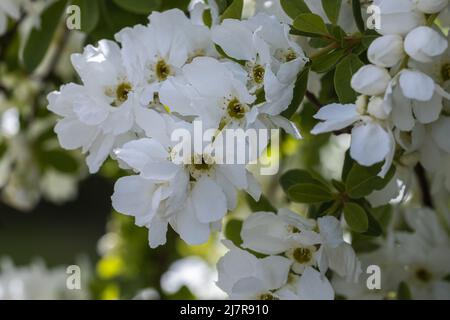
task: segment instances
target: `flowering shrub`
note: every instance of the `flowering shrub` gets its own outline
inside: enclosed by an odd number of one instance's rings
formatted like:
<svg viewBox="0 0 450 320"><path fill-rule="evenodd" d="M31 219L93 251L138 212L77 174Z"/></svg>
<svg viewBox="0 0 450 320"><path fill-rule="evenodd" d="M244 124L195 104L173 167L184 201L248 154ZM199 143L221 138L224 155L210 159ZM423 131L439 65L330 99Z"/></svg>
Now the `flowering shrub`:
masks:
<svg viewBox="0 0 450 320"><path fill-rule="evenodd" d="M18 121L26 118L6 102L1 104L2 163L26 162L14 148L16 140L25 145L21 154L30 153L30 166L35 166L34 158L42 159L42 164L33 169L33 179L67 180L74 184L88 172L92 175L113 167L114 190L110 202L117 213L133 217L136 225L148 229L148 246L155 249L179 238L190 246L205 244L218 234L227 251L217 262L217 286L233 299L325 299L346 298L449 299L450 295L449 195L450 191L450 58L447 34L450 21L449 0L329 0L209 0L179 1L172 7L150 0L147 4L114 0L115 11L142 15L121 25L113 19L113 8L94 1L70 1L82 11L81 28L86 46L69 57L77 77L64 77L64 72L40 71L47 48L35 50L37 36L51 44L45 33L58 27L56 17L62 16L67 1L56 1L45 7L37 27L33 27L21 51L22 63L28 71L38 76L40 94L47 93L47 114L40 118L35 109L21 126ZM46 187L37 188L31 202L20 199L19 189L29 191L28 180L9 170L0 182L4 194L14 198L18 207L32 207ZM0 34L10 35L4 21L24 19L14 1L0 4ZM14 83L5 79L12 69L7 67L0 71L5 74L4 101L14 100ZM262 159L281 163L279 171L267 176L261 171ZM39 138L33 138L37 121L47 122ZM54 130L60 147L47 143L55 120ZM59 200L73 196L73 187L62 196L52 194ZM109 31L98 20L109 20L105 10L110 10ZM21 186L11 191L13 180ZM167 238L172 228L178 236ZM38 145L31 154L27 145ZM266 132L280 132L278 139Z"/></svg>

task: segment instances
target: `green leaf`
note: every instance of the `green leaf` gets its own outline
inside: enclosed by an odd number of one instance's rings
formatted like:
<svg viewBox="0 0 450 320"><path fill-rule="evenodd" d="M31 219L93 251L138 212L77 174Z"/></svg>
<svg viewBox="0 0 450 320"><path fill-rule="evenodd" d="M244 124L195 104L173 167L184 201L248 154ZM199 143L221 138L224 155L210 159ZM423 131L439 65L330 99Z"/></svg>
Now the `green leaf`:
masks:
<svg viewBox="0 0 450 320"><path fill-rule="evenodd" d="M328 30L322 18L318 15L311 13L304 13L306 14L301 14L296 17L293 23L293 27L301 32L305 32L309 34L322 35L328 35Z"/></svg>
<svg viewBox="0 0 450 320"><path fill-rule="evenodd" d="M241 245L243 241L240 235L243 223L243 221L241 220L236 219L233 219L229 220L225 227L224 233L226 238L227 239L232 241L236 246L240 246Z"/></svg>
<svg viewBox="0 0 450 320"><path fill-rule="evenodd" d="M294 87L293 98L290 104L287 109L282 112L282 116L289 119L293 116L299 107L304 98L307 88L308 79L309 71L309 67L305 67L297 76L296 82Z"/></svg>
<svg viewBox="0 0 450 320"><path fill-rule="evenodd" d="M0 142L0 160L6 152L8 148L8 147L5 141L1 141L3 142Z"/></svg>
<svg viewBox="0 0 450 320"><path fill-rule="evenodd" d="M271 212L277 212L276 208L274 207L264 195L261 195L259 201L255 201L251 196L247 194L246 197L247 203L249 206L252 212L264 211Z"/></svg>
<svg viewBox="0 0 450 320"><path fill-rule="evenodd" d="M163 11L168 10L174 8L178 8L184 11L186 10L190 2L190 0L169 0L171 1L163 0L159 0L161 3L160 11Z"/></svg>
<svg viewBox="0 0 450 320"><path fill-rule="evenodd" d="M46 53L61 19L64 9L66 5L66 1L60 0L55 2L45 9L40 18L41 24L39 29L35 28L31 31L24 48L23 55L23 59L25 67L28 72L34 71L39 65L45 56Z"/></svg>
<svg viewBox="0 0 450 320"><path fill-rule="evenodd" d="M318 58L314 59L312 65L311 69L316 72L319 73L326 73L335 68L337 63L343 58L345 54L345 50L339 49L331 52Z"/></svg>
<svg viewBox="0 0 450 320"><path fill-rule="evenodd" d="M299 169L294 169L288 171L281 176L280 180L280 184L286 193L292 186L299 184L311 184L316 185L329 191L328 186L318 179L314 177L311 173L305 170Z"/></svg>
<svg viewBox="0 0 450 320"><path fill-rule="evenodd" d="M73 173L77 171L79 166L77 160L70 155L67 151L59 150L51 150L53 151L48 151L42 154L41 157L44 157L41 162L45 161L45 164L61 172L68 173Z"/></svg>
<svg viewBox="0 0 450 320"><path fill-rule="evenodd" d="M336 24L339 17L342 1L343 0L321 0L323 8L329 19L332 24Z"/></svg>
<svg viewBox="0 0 450 320"><path fill-rule="evenodd" d="M378 220L372 215L371 210L370 208L365 208L365 209L369 224L367 231L362 234L365 235L375 237L381 236L383 234L383 230Z"/></svg>
<svg viewBox="0 0 450 320"><path fill-rule="evenodd" d="M294 19L299 15L305 13L311 13L311 11L303 0L281 0L280 3L284 11L287 15L293 19Z"/></svg>
<svg viewBox="0 0 450 320"><path fill-rule="evenodd" d="M345 192L345 184L344 184L341 182L337 180L333 179L331 180L333 181L331 181L334 188L338 191L342 193Z"/></svg>
<svg viewBox="0 0 450 320"><path fill-rule="evenodd" d="M366 30L366 31L362 39L362 43L367 50L371 44L376 38L380 37L380 34L373 30Z"/></svg>
<svg viewBox="0 0 450 320"><path fill-rule="evenodd" d="M99 21L99 2L96 0L72 0L72 4L80 7L81 17L80 16L81 22L81 31L88 33L95 29Z"/></svg>
<svg viewBox="0 0 450 320"><path fill-rule="evenodd" d="M407 283L406 283L402 281L399 285L398 287L397 294L397 300L412 300L412 296L411 291Z"/></svg>
<svg viewBox="0 0 450 320"><path fill-rule="evenodd" d="M355 199L362 198L368 195L374 191L383 189L389 182L395 174L395 169L393 165L384 178L379 177L378 174L381 168L382 163L369 167L362 166L357 163L354 163L349 173L345 182L347 192L350 197Z"/></svg>
<svg viewBox="0 0 450 320"><path fill-rule="evenodd" d="M351 229L356 232L362 233L368 230L369 223L367 215L365 211L361 206L353 202L349 202L344 204L344 214L345 220L350 228Z"/></svg>
<svg viewBox="0 0 450 320"><path fill-rule="evenodd" d="M212 18L211 11L212 10L208 9L204 11L203 14L202 18L205 25L210 28L212 24Z"/></svg>
<svg viewBox="0 0 450 320"><path fill-rule="evenodd" d="M335 76L334 81L336 92L339 98L340 103L344 104L349 103L354 103L357 97L356 92L352 89L351 84L351 79L354 74L364 65L362 61L354 54L350 54L340 61L336 68Z"/></svg>
<svg viewBox="0 0 450 320"><path fill-rule="evenodd" d="M358 28L361 33L364 33L365 29L365 24L362 15L360 0L352 0L352 8L353 14L356 24Z"/></svg>
<svg viewBox="0 0 450 320"><path fill-rule="evenodd" d="M122 8L123 9L133 13L140 14L148 14L155 10L158 10L161 5L162 1L163 0L113 0L115 4Z"/></svg>
<svg viewBox="0 0 450 320"><path fill-rule="evenodd" d="M221 20L230 19L241 19L243 8L243 0L234 0L223 13L221 16Z"/></svg>
<svg viewBox="0 0 450 320"><path fill-rule="evenodd" d="M355 161L351 158L350 154L350 150L347 150L345 154L345 156L342 170L341 177L341 181L346 181L349 173L352 168Z"/></svg>
<svg viewBox="0 0 450 320"><path fill-rule="evenodd" d="M304 203L314 203L325 202L333 200L333 196L330 191L326 188L316 184L308 183L304 183L300 184L296 184L288 189L287 194L290 199L295 202Z"/></svg>

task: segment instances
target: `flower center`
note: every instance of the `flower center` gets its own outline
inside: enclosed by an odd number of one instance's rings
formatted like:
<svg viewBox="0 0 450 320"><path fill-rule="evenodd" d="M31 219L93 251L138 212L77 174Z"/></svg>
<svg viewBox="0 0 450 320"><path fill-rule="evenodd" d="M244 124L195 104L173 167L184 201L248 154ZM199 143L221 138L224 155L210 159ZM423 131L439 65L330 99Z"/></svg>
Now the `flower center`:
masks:
<svg viewBox="0 0 450 320"><path fill-rule="evenodd" d="M293 252L293 256L296 261L301 264L303 264L309 262L312 258L312 253L310 249L306 248L296 248Z"/></svg>
<svg viewBox="0 0 450 320"><path fill-rule="evenodd" d="M265 71L264 67L260 65L256 65L253 69L253 78L256 84L260 84L262 83L264 79Z"/></svg>
<svg viewBox="0 0 450 320"><path fill-rule="evenodd" d="M447 63L443 65L441 69L441 75L444 81L450 80L450 63Z"/></svg>
<svg viewBox="0 0 450 320"><path fill-rule="evenodd" d="M162 59L160 59L156 64L156 68L155 66L156 71L156 75L159 81L161 81L166 80L171 73L171 69L169 65Z"/></svg>
<svg viewBox="0 0 450 320"><path fill-rule="evenodd" d="M201 155L195 154L192 159L192 163L187 166L189 171L190 179L190 181L195 181L200 178L201 175L206 172L210 171L213 167L214 166L212 162L213 161L208 161L206 160L204 155Z"/></svg>
<svg viewBox="0 0 450 320"><path fill-rule="evenodd" d="M416 270L415 273L416 278L423 282L429 282L432 278L433 277L432 275L427 269L423 268L420 268Z"/></svg>
<svg viewBox="0 0 450 320"><path fill-rule="evenodd" d="M106 89L105 94L108 96L113 98L114 100L111 105L115 107L117 107L124 103L128 98L129 93L132 91L132 85L128 82L121 82L121 83L117 85L115 89L111 88Z"/></svg>
<svg viewBox="0 0 450 320"><path fill-rule="evenodd" d="M261 300L279 300L279 298L278 298L271 293L270 292L268 293L264 293L258 296L258 299Z"/></svg>
<svg viewBox="0 0 450 320"><path fill-rule="evenodd" d="M237 98L233 98L228 104L227 109L228 115L232 118L238 119L242 119L245 115L246 111L246 106L240 102Z"/></svg>
<svg viewBox="0 0 450 320"><path fill-rule="evenodd" d="M289 62L295 60L297 58L297 54L291 49L288 49L286 52L284 57L286 62Z"/></svg>

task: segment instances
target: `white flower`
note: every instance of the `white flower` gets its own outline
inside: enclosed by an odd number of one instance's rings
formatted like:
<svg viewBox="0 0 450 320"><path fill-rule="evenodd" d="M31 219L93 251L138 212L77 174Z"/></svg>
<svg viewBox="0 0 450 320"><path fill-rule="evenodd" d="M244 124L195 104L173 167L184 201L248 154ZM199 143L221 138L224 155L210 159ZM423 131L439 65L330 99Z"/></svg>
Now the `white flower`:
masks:
<svg viewBox="0 0 450 320"><path fill-rule="evenodd" d="M2 35L6 32L8 24L8 17L13 18L11 19L18 20L20 17L20 10L19 3L17 3L17 0L2 0L0 3L0 35Z"/></svg>
<svg viewBox="0 0 450 320"><path fill-rule="evenodd" d="M415 0L417 8L421 11L428 14L438 13L446 7L447 7L449 3L448 0Z"/></svg>
<svg viewBox="0 0 450 320"><path fill-rule="evenodd" d="M352 138L351 142L350 153L351 157L363 166L370 166L385 160L384 164L379 174L380 176L384 176L391 166L395 150L395 141L389 124L384 122L385 113L377 110L381 107L379 102L371 102L369 110L366 111L367 107L364 96L358 100L359 106L352 104L345 105L337 104L333 104L322 107L316 114L314 118L324 121L316 125L311 132L313 134L318 134L342 129L354 124L351 133ZM382 119L376 117L381 114Z"/></svg>
<svg viewBox="0 0 450 320"><path fill-rule="evenodd" d="M434 121L438 119L443 106L442 99L443 90L427 75L419 71L405 69L396 77L390 83L385 95L384 109L386 113L391 114L391 118L395 126L402 131L411 131L415 124L415 118L421 123L426 124Z"/></svg>
<svg viewBox="0 0 450 320"><path fill-rule="evenodd" d="M287 258L276 256L270 256L265 258L259 259L248 252L235 247L229 240L223 243L230 249L219 261L217 265L218 273L218 278L217 285L230 296L231 299L249 299L272 300L279 299L274 292L286 284L288 277L291 261Z"/></svg>
<svg viewBox="0 0 450 320"><path fill-rule="evenodd" d="M223 165L214 163L213 158L210 154L195 150L191 155L192 159L185 159L180 164L178 157L178 142L171 142L170 135L175 128L189 128L189 125L181 121L176 121L168 116L161 116L160 122L166 126L167 136L159 140L146 138L129 142L116 151L116 157L140 174L137 176L124 177L117 181L112 199L114 208L118 211L136 217L136 224L149 227L149 241L151 248L165 243L165 236L168 223L188 244L199 244L208 240L211 231L220 227L220 222L228 210L232 210L236 205L237 190L245 190L252 195L255 199L259 199L260 191L258 186L252 175L246 171L245 165ZM189 144L188 151L193 147Z"/></svg>
<svg viewBox="0 0 450 320"><path fill-rule="evenodd" d="M311 267L307 267L301 276L290 276L294 279L288 284L274 293L282 300L334 300L334 290L327 278Z"/></svg>
<svg viewBox="0 0 450 320"><path fill-rule="evenodd" d="M221 62L213 58L207 57L195 58L193 62L183 67L182 71L182 76L169 79L162 87L160 93L161 102L169 107L171 111L186 116L197 116L202 122L204 128L222 128L226 126L237 127L245 127L248 121L248 117L257 110L251 110L251 105L255 100L255 96L251 95L246 87L245 82L242 77L242 70L239 65L229 62Z"/></svg>
<svg viewBox="0 0 450 320"><path fill-rule="evenodd" d="M403 38L398 35L386 35L377 38L370 45L367 53L369 61L378 66L388 68L393 67L397 65L404 59L405 53L403 47Z"/></svg>
<svg viewBox="0 0 450 320"><path fill-rule="evenodd" d="M283 253L293 261L292 270L301 275L307 267L317 266L323 275L330 268L339 274L353 280L358 279L361 269L351 246L344 242L341 228L337 219L333 217L321 217L317 221L305 219L288 210L280 210L278 215L270 212L257 212L248 217L244 222L241 234L243 241L242 247L266 254L278 254Z"/></svg>
<svg viewBox="0 0 450 320"><path fill-rule="evenodd" d="M376 0L372 3L380 8L380 28L378 32L383 35L392 34L405 35L410 31L416 27L425 24L425 15L416 9L412 0Z"/></svg>
<svg viewBox="0 0 450 320"><path fill-rule="evenodd" d="M307 62L301 47L289 38L289 27L279 22L273 17L260 13L244 21L226 19L221 25L213 27L212 32L214 41L232 58L246 62L247 82L251 93L264 88L265 103L258 107L259 114L267 114L270 120L278 115L287 108L292 100L294 86L297 75ZM276 120L271 123L280 126ZM290 124L280 125L289 128Z"/></svg>
<svg viewBox="0 0 450 320"><path fill-rule="evenodd" d="M423 26L414 29L406 36L404 45L406 53L414 59L420 62L427 63L432 62L434 58L444 53L448 46L448 43L445 37L440 34L436 31L429 27Z"/></svg>
<svg viewBox="0 0 450 320"><path fill-rule="evenodd" d="M145 105L153 101L162 83L172 75L179 73L180 68L197 56L214 55L214 50L210 35L209 29L204 26L195 25L178 9L172 9L162 13L154 12L149 16L150 24L146 26L138 25L132 28L124 28L115 36L122 46L123 61L131 82L138 88L134 89L139 93L141 103Z"/></svg>
<svg viewBox="0 0 450 320"><path fill-rule="evenodd" d="M450 142L448 138L450 135L450 117L439 117L439 120L425 126L419 123L417 123L410 133L396 131L396 137L399 144L409 153L418 151L420 156L420 161L427 170L431 172L435 172L441 168L443 164L443 158L445 155L450 153Z"/></svg>

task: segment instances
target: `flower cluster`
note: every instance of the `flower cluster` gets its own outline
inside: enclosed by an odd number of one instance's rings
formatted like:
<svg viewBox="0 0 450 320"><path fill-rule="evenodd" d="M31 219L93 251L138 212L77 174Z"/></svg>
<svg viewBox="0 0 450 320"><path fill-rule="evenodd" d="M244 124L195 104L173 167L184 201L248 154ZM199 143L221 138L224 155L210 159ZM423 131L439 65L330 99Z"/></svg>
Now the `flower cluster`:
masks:
<svg viewBox="0 0 450 320"><path fill-rule="evenodd" d="M131 169L138 174L117 180L112 198L114 208L122 213L134 216L138 225L149 227L149 244L154 247L165 243L168 224L190 245L206 242L211 231L218 229L225 214L236 206L236 190L244 190L257 200L260 194L259 185L243 164L222 164L214 162L212 153L189 142L186 148L192 151L179 157L178 142L172 139L173 132L179 128L193 133L193 122L201 122L203 129L215 132L212 144L224 129L264 129L281 128L299 138L299 134L294 124L280 114L291 104L296 77L307 62L301 47L291 40L288 26L265 14L260 14L246 20L225 19L222 23L209 28L199 21L187 18L181 10L173 9L163 13L153 12L149 17L150 24L124 28L114 36L120 44L107 40L99 41L98 47L87 46L82 54L73 54L72 62L83 84L70 83L61 87L60 91L49 94L49 110L62 117L55 128L60 144L67 149L81 148L87 155L86 161L91 173L97 172L105 160L111 155L124 168Z"/></svg>
<svg viewBox="0 0 450 320"><path fill-rule="evenodd" d="M332 104L324 107L314 116L321 121L311 132L315 134L336 131L352 125L351 136L351 157L362 165L368 166L385 161L379 176L384 176L391 166L394 160L400 164L411 164L411 159L422 164L429 173L441 171L446 162L445 158L450 152L448 137L450 133L450 121L448 110L450 95L446 92L449 82L449 57L448 38L433 24L437 18L443 19L439 13L448 11L448 1L435 0L402 0L398 1L376 0L372 2L379 8L380 27L378 31L381 35L371 43L367 55L371 64L361 67L353 76L351 83L353 89L361 95L353 105Z"/></svg>
<svg viewBox="0 0 450 320"><path fill-rule="evenodd" d="M364 266L375 265L379 266L383 275L378 290L368 290L365 277L361 277L360 282L353 284L346 282L340 277L334 277L332 283L337 293L349 299L384 299L392 297L397 291L401 283L406 284L409 289L410 298L417 299L441 299L446 300L450 298L450 286L446 278L450 273L450 241L447 231L434 211L429 209L408 209L402 214L410 231L394 230L395 220L390 228L386 239L378 242L379 249L359 256Z"/></svg>
<svg viewBox="0 0 450 320"><path fill-rule="evenodd" d="M270 212L255 212L244 221L241 233L242 241L241 247L266 256L259 259L249 252L239 248L229 242L225 243L230 250L218 263L219 279L217 285L233 298L238 299L298 299L302 300L321 299L334 299L334 291L325 274L329 269L350 283L357 282L361 273L361 265L351 246L343 240L343 232L339 221L334 217L329 216L320 218L316 220L307 219L287 209L280 209L277 214Z"/></svg>

